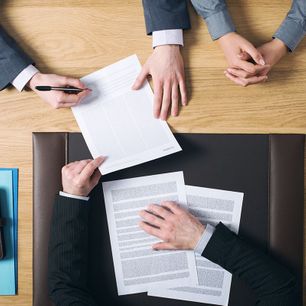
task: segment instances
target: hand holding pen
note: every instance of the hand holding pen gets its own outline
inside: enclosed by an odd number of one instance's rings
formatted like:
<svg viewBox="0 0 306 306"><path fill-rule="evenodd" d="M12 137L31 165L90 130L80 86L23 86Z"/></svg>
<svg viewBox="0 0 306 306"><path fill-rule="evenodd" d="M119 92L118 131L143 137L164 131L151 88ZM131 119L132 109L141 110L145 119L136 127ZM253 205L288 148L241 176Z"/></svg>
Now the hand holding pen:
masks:
<svg viewBox="0 0 306 306"><path fill-rule="evenodd" d="M67 108L78 105L84 98L90 94L91 90L84 85L79 79L65 77L53 74L48 74L36 73L29 82L28 86L41 97L44 101L48 103L54 108Z"/></svg>

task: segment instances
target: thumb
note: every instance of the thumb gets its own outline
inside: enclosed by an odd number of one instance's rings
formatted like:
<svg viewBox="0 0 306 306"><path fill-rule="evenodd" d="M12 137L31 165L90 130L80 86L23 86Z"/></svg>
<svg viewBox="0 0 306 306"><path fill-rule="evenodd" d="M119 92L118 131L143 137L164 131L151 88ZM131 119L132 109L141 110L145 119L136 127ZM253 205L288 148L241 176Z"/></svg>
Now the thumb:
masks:
<svg viewBox="0 0 306 306"><path fill-rule="evenodd" d="M261 65L265 65L265 62L263 57L259 51L251 44L247 44L249 45L246 45L243 51L249 54L254 61L258 64Z"/></svg>
<svg viewBox="0 0 306 306"><path fill-rule="evenodd" d="M136 79L132 87L133 90L137 90L141 88L143 84L147 77L148 73L148 71L146 67L144 66L141 71L137 78Z"/></svg>
<svg viewBox="0 0 306 306"><path fill-rule="evenodd" d="M175 250L176 248L172 245L170 243L160 242L155 244L151 247L155 250Z"/></svg>

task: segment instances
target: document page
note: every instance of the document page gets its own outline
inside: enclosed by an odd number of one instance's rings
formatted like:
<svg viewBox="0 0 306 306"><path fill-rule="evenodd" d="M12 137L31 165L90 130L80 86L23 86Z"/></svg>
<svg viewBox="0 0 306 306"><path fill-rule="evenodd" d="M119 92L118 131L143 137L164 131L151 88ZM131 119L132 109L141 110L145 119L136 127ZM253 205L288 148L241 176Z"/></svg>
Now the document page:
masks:
<svg viewBox="0 0 306 306"><path fill-rule="evenodd" d="M103 183L103 188L112 252L118 292L119 295L146 292L151 288L163 286L172 287L181 285L192 286L198 284L198 280L194 252L192 251L156 251L152 249L152 245L160 240L145 233L137 224L142 220L138 215L139 211L145 208L151 203L158 204L165 200L175 201L181 205L187 207L185 188L183 174L182 172L174 172L165 174L141 177L107 182Z"/></svg>
<svg viewBox="0 0 306 306"><path fill-rule="evenodd" d="M79 105L72 108L73 113L90 151L94 158L102 155L107 157L106 161L100 167L102 174L105 174L136 165L180 151L181 149L166 122L153 117L152 104L153 106L153 94L148 82L139 90L132 90L131 88L141 68L140 62L135 54L118 62L82 78L87 87L93 90L92 94L88 97Z"/></svg>
<svg viewBox="0 0 306 306"><path fill-rule="evenodd" d="M204 303L222 305L228 305L232 278L231 274L219 266L203 257L196 255L196 262L199 281L199 285L195 286L183 286L167 289L149 290L148 295ZM243 193L234 192L191 186L186 186L187 200L189 212L198 217L202 223L207 224L216 225L221 221L233 231L238 234L241 215L243 197Z"/></svg>

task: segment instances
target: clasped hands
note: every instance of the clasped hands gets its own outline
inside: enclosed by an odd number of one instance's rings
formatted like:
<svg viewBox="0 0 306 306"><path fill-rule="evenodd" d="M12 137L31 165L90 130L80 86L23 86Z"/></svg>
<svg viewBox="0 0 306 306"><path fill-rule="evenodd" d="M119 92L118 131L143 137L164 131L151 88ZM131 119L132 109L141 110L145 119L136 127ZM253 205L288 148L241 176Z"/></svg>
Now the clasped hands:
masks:
<svg viewBox="0 0 306 306"><path fill-rule="evenodd" d="M235 32L231 32L221 37L218 41L220 46L223 51L229 67L224 72L226 77L237 84L242 86L246 86L259 83L264 82L268 79L268 74L273 66L287 53L287 47L282 41L276 38L256 48L248 41L240 35Z"/></svg>

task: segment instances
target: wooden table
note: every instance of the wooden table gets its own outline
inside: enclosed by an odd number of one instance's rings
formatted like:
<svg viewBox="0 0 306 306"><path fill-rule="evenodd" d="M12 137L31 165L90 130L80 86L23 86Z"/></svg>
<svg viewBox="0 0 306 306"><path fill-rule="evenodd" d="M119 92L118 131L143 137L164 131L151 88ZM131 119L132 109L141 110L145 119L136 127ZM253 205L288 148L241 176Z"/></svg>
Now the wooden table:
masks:
<svg viewBox="0 0 306 306"><path fill-rule="evenodd" d="M178 118L168 120L174 131L183 132L228 133L306 133L306 39L294 53L290 55L274 68L267 83L245 88L239 87L226 79L223 74L226 63L216 43L212 42L203 21L190 7L193 29L185 33L185 43L184 54L188 87L190 96L189 105L182 110ZM80 77L136 52L143 64L151 51L151 37L146 37L142 7L140 1L132 0L122 1L90 0L84 1L60 0L45 1L33 0L0 1L0 22L33 58L41 71ZM18 93L13 87L0 93L0 167L16 167L20 168L19 235L19 272L18 297L0 297L0 305L32 305L32 131L79 131L76 123L70 110L53 110L31 92ZM248 0L232 0L227 2L239 32L250 39L254 44L259 44L270 39L289 9L291 1L287 0L254 1Z"/></svg>

